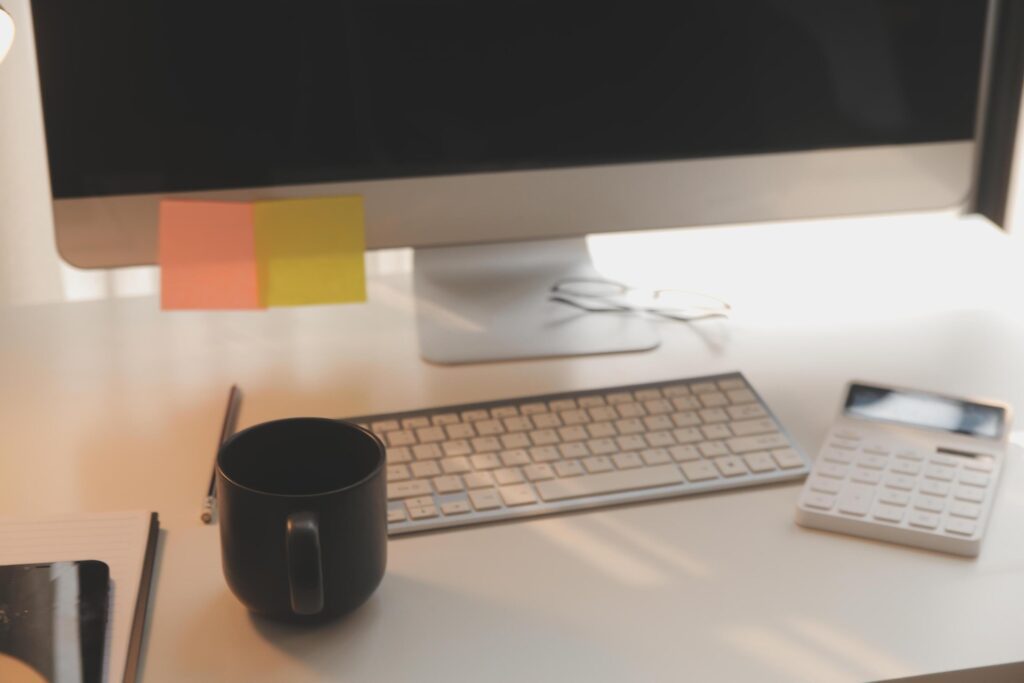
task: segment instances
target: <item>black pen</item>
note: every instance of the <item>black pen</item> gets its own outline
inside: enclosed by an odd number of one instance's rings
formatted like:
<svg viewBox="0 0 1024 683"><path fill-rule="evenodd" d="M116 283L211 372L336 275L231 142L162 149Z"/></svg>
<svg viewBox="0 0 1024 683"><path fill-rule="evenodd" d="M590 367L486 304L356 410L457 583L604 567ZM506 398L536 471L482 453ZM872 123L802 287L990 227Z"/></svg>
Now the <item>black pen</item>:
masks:
<svg viewBox="0 0 1024 683"><path fill-rule="evenodd" d="M232 385L229 395L222 428L215 453L214 462L208 489L201 514L202 521L208 524L213 521L213 509L215 501L216 467L216 459L221 445L235 432L241 400L241 392L237 385Z"/></svg>

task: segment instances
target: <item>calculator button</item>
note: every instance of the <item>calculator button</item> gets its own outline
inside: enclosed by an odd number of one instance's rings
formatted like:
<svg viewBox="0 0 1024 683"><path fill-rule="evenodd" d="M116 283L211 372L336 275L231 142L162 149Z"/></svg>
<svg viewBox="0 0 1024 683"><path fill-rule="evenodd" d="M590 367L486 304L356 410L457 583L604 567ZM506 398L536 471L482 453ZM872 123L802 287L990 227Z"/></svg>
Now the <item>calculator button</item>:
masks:
<svg viewBox="0 0 1024 683"><path fill-rule="evenodd" d="M974 534L977 527L976 523L967 520L952 518L946 520L944 527L947 532L965 536L970 536Z"/></svg>
<svg viewBox="0 0 1024 683"><path fill-rule="evenodd" d="M860 433L855 431L846 429L838 430L833 432L833 436L843 439L856 441L862 438Z"/></svg>
<svg viewBox="0 0 1024 683"><path fill-rule="evenodd" d="M866 515L870 508L874 497L874 491L873 487L851 484L842 491L839 497L838 504L838 510L844 513L858 516L862 516Z"/></svg>
<svg viewBox="0 0 1024 683"><path fill-rule="evenodd" d="M920 453L913 450L908 449L899 451L895 454L897 458L921 462L925 457Z"/></svg>
<svg viewBox="0 0 1024 683"><path fill-rule="evenodd" d="M879 502L875 506L873 513L874 518L881 520L896 523L901 521L905 512L904 508L894 506Z"/></svg>
<svg viewBox="0 0 1024 683"><path fill-rule="evenodd" d="M831 494L837 494L842 487L841 481L834 479L823 477L814 476L810 478L809 486L811 490Z"/></svg>
<svg viewBox="0 0 1024 683"><path fill-rule="evenodd" d="M954 468L941 465L927 465L924 471L924 476L928 478L943 481L950 481L953 479L955 472Z"/></svg>
<svg viewBox="0 0 1024 683"><path fill-rule="evenodd" d="M814 508L824 510L829 510L835 505L836 496L828 494L810 491L805 491L801 499L802 504L806 507Z"/></svg>
<svg viewBox="0 0 1024 683"><path fill-rule="evenodd" d="M879 501L892 505L899 506L906 506L910 501L910 494L905 492L891 489L883 489L879 491Z"/></svg>
<svg viewBox="0 0 1024 683"><path fill-rule="evenodd" d="M890 454L890 449L884 445L878 444L869 444L863 448L863 453L882 455L886 456Z"/></svg>
<svg viewBox="0 0 1024 683"><path fill-rule="evenodd" d="M881 472L877 470L864 469L859 467L854 469L851 477L852 481L869 484L878 484L881 479Z"/></svg>
<svg viewBox="0 0 1024 683"><path fill-rule="evenodd" d="M960 500L977 503L981 503L984 499L984 491L976 487L966 486L958 486L954 494L954 497Z"/></svg>
<svg viewBox="0 0 1024 683"><path fill-rule="evenodd" d="M907 491L909 491L913 489L916 482L914 478L905 475L897 474L889 474L885 479L885 485L891 488Z"/></svg>
<svg viewBox="0 0 1024 683"><path fill-rule="evenodd" d="M964 469L977 471L988 472L993 469L994 459L990 456L979 456L964 462Z"/></svg>
<svg viewBox="0 0 1024 683"><path fill-rule="evenodd" d="M949 511L950 515L971 519L976 519L980 516L981 507L974 503L955 501L951 503Z"/></svg>
<svg viewBox="0 0 1024 683"><path fill-rule="evenodd" d="M852 464L855 460L855 455L850 451L828 447L822 451L822 459L839 464Z"/></svg>
<svg viewBox="0 0 1024 683"><path fill-rule="evenodd" d="M918 527L929 529L933 529L938 526L939 518L937 515L927 512L916 510L910 512L908 520L911 525Z"/></svg>
<svg viewBox="0 0 1024 683"><path fill-rule="evenodd" d="M884 456L866 453L858 457L857 464L862 467L870 469L881 470L885 468L888 462L888 458Z"/></svg>
<svg viewBox="0 0 1024 683"><path fill-rule="evenodd" d="M857 445L854 443L837 440L833 439L829 444L830 447L839 449L844 450L852 451L857 449Z"/></svg>
<svg viewBox="0 0 1024 683"><path fill-rule="evenodd" d="M980 487L984 487L988 485L990 479L989 475L977 472L963 471L965 472L961 472L958 480L960 484L963 484Z"/></svg>
<svg viewBox="0 0 1024 683"><path fill-rule="evenodd" d="M941 512L945 506L944 500L933 496L922 495L916 497L914 501L914 508L930 512Z"/></svg>
<svg viewBox="0 0 1024 683"><path fill-rule="evenodd" d="M955 467L962 459L953 456L938 454L934 454L929 457L931 463Z"/></svg>
<svg viewBox="0 0 1024 683"><path fill-rule="evenodd" d="M944 482L931 480L922 480L918 488L919 491L927 494L942 497L946 496L950 490L950 485Z"/></svg>
<svg viewBox="0 0 1024 683"><path fill-rule="evenodd" d="M835 463L825 462L823 463L819 463L815 469L816 473L822 476L838 479L844 479L849 471L849 467L840 465Z"/></svg>
<svg viewBox="0 0 1024 683"><path fill-rule="evenodd" d="M907 475L916 476L920 471L920 465L912 461L897 459L890 466L890 471Z"/></svg>

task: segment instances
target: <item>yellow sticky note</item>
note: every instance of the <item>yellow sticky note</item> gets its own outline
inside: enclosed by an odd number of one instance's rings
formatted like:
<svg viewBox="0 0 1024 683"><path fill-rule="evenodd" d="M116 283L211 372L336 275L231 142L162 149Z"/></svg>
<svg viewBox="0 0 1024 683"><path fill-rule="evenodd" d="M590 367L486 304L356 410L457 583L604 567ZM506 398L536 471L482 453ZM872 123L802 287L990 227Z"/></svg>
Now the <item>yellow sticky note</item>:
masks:
<svg viewBox="0 0 1024 683"><path fill-rule="evenodd" d="M281 306L366 301L364 261L365 242L363 202L360 196L267 201L253 203L254 235L262 304L268 306Z"/></svg>

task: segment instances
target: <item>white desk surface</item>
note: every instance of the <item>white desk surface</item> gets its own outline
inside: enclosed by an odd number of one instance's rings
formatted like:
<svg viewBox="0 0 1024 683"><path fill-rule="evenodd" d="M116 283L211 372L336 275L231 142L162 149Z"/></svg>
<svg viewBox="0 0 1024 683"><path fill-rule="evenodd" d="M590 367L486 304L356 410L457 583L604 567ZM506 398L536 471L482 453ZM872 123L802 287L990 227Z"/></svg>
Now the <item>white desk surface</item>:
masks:
<svg viewBox="0 0 1024 683"><path fill-rule="evenodd" d="M0 308L0 515L131 509L157 509L164 528L142 672L144 681L564 681L568 680L839 681L872 679L1024 660L1024 466L1017 446L1011 452L982 554L971 560L799 528L792 521L799 483L397 539L390 543L387 577L371 601L346 619L309 631L252 619L229 592L221 576L217 528L198 521L228 386L237 381L245 392L241 425L292 415L343 416L742 370L806 451L814 455L838 406L845 381L855 378L996 398L1024 407L1024 334L1019 245L982 222L927 215L594 239L595 260L612 275L721 293L737 307L731 323L663 324L663 347L648 353L452 367L431 366L418 359L405 254L384 254L371 259L370 304L238 313L160 312L155 297Z"/></svg>

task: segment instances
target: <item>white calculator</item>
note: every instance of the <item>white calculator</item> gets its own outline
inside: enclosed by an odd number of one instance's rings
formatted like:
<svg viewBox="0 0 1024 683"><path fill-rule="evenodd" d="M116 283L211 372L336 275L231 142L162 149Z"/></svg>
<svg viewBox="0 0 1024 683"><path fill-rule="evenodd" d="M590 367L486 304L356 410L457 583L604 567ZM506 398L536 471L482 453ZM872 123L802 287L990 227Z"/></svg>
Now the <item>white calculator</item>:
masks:
<svg viewBox="0 0 1024 683"><path fill-rule="evenodd" d="M1005 457L1011 416L1009 406L997 402L957 398L930 393L854 382L849 385L844 405L824 443L798 500L796 520L800 525L967 556L978 556L993 503Z"/></svg>

